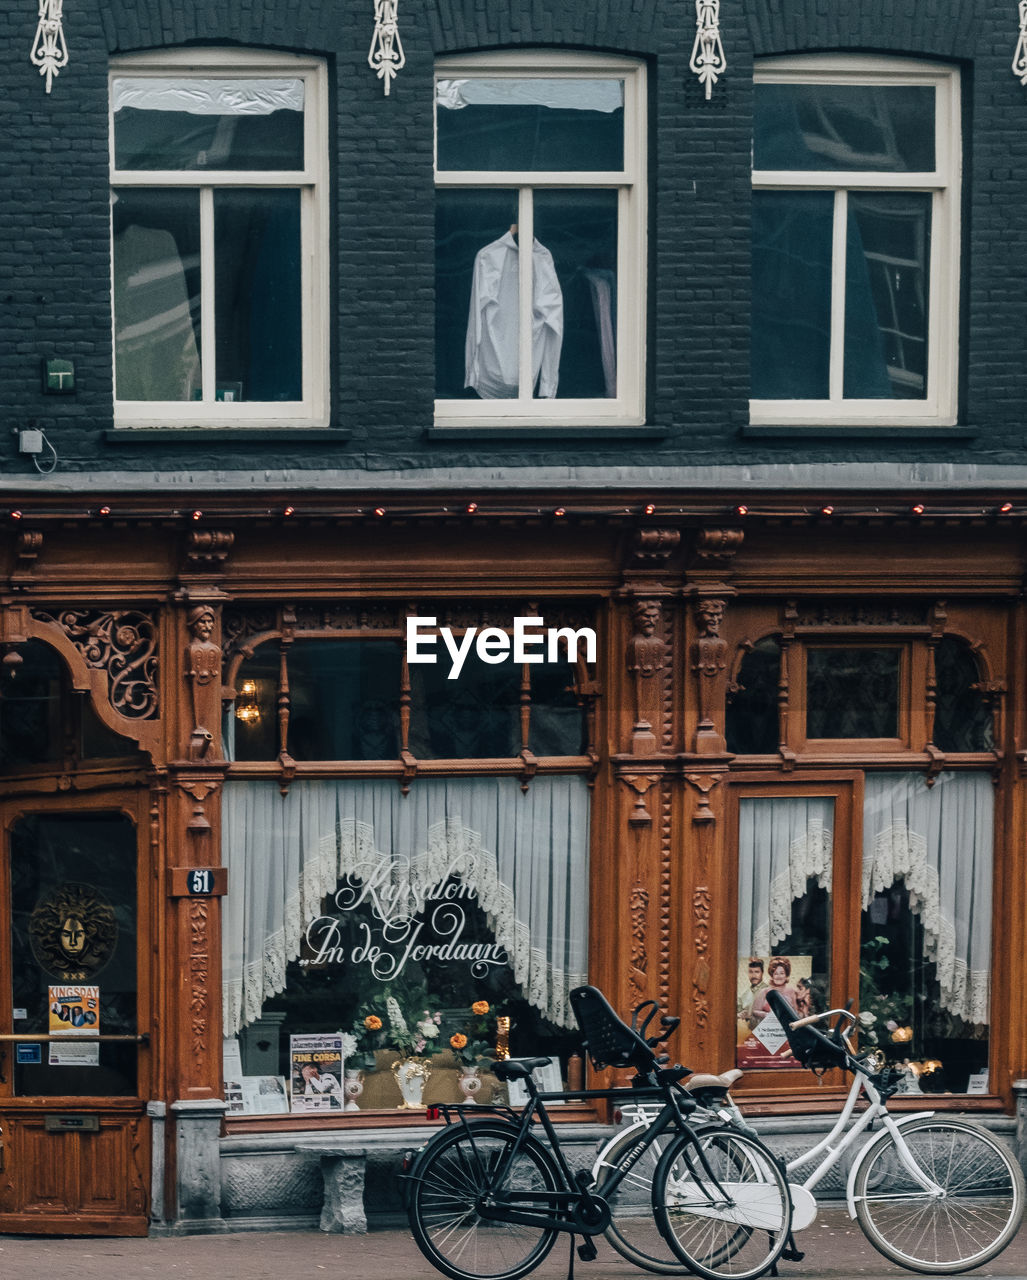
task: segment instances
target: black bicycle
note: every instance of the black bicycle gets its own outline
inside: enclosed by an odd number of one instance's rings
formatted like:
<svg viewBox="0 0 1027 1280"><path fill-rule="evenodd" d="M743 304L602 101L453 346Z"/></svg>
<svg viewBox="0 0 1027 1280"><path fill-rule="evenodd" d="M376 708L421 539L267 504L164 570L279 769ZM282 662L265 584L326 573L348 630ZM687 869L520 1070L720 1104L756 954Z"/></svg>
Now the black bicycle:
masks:
<svg viewBox="0 0 1027 1280"><path fill-rule="evenodd" d="M674 1255L691 1271L710 1280L753 1280L770 1269L788 1244L792 1209L786 1180L773 1154L757 1138L728 1126L692 1125L687 1118L697 1105L679 1082L691 1073L654 1052L678 1019L662 1019L663 1035L645 1039L647 1023L635 1030L622 1021L595 987L579 987L570 996L594 1068L634 1069L630 1088L539 1093L531 1073L551 1061L547 1058L506 1059L491 1067L500 1081L522 1081L529 1096L523 1108L458 1104L437 1108L447 1125L418 1154L409 1172L408 1216L414 1239L427 1260L452 1280L518 1280L543 1262L561 1233L583 1237L577 1255L587 1261L596 1257L594 1237L608 1231L615 1211L637 1212L637 1206L618 1199L618 1190L654 1142L664 1148L653 1179L649 1210ZM546 1104L574 1099L662 1100L662 1109L631 1151L596 1184L589 1169L571 1170ZM532 1130L539 1124L545 1143Z"/></svg>

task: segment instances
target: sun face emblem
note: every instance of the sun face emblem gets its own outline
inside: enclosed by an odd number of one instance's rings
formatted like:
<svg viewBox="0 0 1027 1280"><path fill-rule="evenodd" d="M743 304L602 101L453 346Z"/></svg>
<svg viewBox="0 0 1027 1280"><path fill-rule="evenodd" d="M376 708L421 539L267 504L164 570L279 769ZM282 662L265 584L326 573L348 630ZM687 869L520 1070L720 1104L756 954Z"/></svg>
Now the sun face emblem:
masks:
<svg viewBox="0 0 1027 1280"><path fill-rule="evenodd" d="M64 884L39 901L30 917L29 932L33 954L42 969L63 981L81 981L92 977L108 963L116 945L118 929L113 908L104 896L90 885Z"/></svg>

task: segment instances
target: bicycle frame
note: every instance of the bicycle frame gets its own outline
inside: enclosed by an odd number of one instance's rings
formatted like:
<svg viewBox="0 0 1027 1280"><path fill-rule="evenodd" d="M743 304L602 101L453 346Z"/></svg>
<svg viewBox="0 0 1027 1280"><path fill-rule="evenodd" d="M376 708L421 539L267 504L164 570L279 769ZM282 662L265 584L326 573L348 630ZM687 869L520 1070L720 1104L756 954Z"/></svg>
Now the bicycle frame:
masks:
<svg viewBox="0 0 1027 1280"><path fill-rule="evenodd" d="M438 1108L449 1125L451 1112L456 1114L469 1136L471 1146L478 1158L473 1125L467 1118L492 1113L516 1122L517 1136L501 1166L494 1171L491 1193L501 1193L514 1161L537 1118L542 1128L562 1179L564 1187L534 1192L516 1191L513 1196L523 1207L515 1208L503 1203L484 1203L477 1208L482 1218L586 1235L599 1235L609 1226L609 1210L605 1195L613 1193L651 1144L670 1129L688 1137L706 1180L696 1177L696 1185L712 1206L718 1201L708 1188L713 1188L723 1200L729 1199L709 1165L699 1141L688 1124L671 1085L663 1088L563 1091L556 1093L532 1092L528 1102L519 1112L506 1107L484 1107L477 1104L445 1104ZM545 1105L546 1101L564 1101L569 1098L627 1100L634 1104L649 1097L663 1100L662 1108L639 1138L637 1148L596 1187L588 1187L589 1174L585 1169L574 1174L566 1161L556 1128ZM552 1205L555 1200L560 1208L555 1213L530 1208L535 1201Z"/></svg>
<svg viewBox="0 0 1027 1280"><path fill-rule="evenodd" d="M920 1111L892 1117L874 1084L858 1069L854 1074L845 1104L830 1132L812 1148L784 1165L785 1171L793 1188L793 1200L797 1187L810 1195L843 1156L876 1121L880 1120L894 1139L897 1153L904 1166L917 1183L929 1194L938 1195L942 1191L915 1162L901 1133L903 1127L915 1120L932 1116L933 1111ZM640 1104L633 1107L623 1107L624 1113L633 1112L625 1132L638 1131L641 1136L655 1124L651 1106ZM713 1113L727 1123L734 1123L745 1132L753 1132L730 1098ZM850 1218L856 1218L854 1187L855 1177L863 1158L862 1152L853 1162L847 1178L846 1195L847 1208ZM846 1131L860 1097L864 1092L870 1104L850 1130ZM804 1181L791 1181L794 1172L819 1159L824 1157ZM641 1143L638 1152L623 1169L628 1172L643 1150L658 1138L665 1126ZM612 1188L619 1184L620 1178L616 1177L604 1184ZM598 1154L595 1167L603 1163L604 1147ZM809 1202L810 1221L816 1210L812 1198Z"/></svg>
<svg viewBox="0 0 1027 1280"><path fill-rule="evenodd" d="M845 1104L830 1132L812 1148L786 1164L786 1171L790 1175L797 1169L825 1156L806 1180L799 1184L810 1193L833 1168L842 1155L879 1119L893 1137L899 1157L910 1175L930 1194L941 1194L941 1190L916 1164L901 1133L902 1127L914 1120L934 1115L930 1111L910 1113L897 1119L890 1114L881 1095L872 1082L858 1070L854 1075ZM853 1162L848 1175L846 1190L847 1207L851 1220L856 1218L854 1188L855 1176L863 1157L862 1152ZM860 1096L865 1092L869 1105L852 1127L845 1132Z"/></svg>

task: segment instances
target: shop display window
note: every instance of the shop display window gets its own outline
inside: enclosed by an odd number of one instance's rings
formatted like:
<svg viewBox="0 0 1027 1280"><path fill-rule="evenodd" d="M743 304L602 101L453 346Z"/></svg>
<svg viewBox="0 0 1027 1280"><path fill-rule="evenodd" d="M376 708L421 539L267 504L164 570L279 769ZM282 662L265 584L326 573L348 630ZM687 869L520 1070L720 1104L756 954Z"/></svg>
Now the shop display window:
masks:
<svg viewBox="0 0 1027 1280"><path fill-rule="evenodd" d="M769 986L777 987L802 1015L858 1000L860 1046L877 1048L886 1060L904 1069L904 1093L988 1093L989 1008L992 923L993 788L990 776L979 772L944 772L928 780L922 773L867 771L863 777L862 848L854 848L849 820L839 816L840 796L823 783L818 794L767 794L741 797L738 812L739 892L737 1064L753 1071L794 1071L783 1036L762 996Z"/></svg>
<svg viewBox="0 0 1027 1280"><path fill-rule="evenodd" d="M226 1075L230 1105L243 1113L407 1110L431 1101L458 1101L472 1093L487 1101L503 1095L484 1063L509 1054L550 1054L566 1079L568 1058L581 1050L568 998L571 988L587 980L589 787L582 777L536 777L525 791L516 778L420 778L407 796L389 779L296 780L285 795L274 781L230 781L225 788L222 825L224 857L232 887L224 911L224 988Z"/></svg>

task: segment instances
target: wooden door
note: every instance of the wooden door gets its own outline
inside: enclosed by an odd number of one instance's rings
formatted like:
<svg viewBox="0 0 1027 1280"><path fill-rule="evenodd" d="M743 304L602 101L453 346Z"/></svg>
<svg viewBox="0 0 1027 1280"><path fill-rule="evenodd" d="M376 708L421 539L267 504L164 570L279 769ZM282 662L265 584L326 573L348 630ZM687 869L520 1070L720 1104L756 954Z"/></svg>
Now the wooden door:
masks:
<svg viewBox="0 0 1027 1280"><path fill-rule="evenodd" d="M733 1029L735 1064L747 1072L737 1091L769 1091L780 1096L809 1089L810 1074L794 1064L775 1018L768 1021L773 1039L766 1041L756 1029L758 992L784 981L782 992L800 1010L801 987L806 986L812 1010L842 1006L859 995L859 948L862 775L854 771L824 773L772 781L750 781L742 774L733 787L730 824L734 848L730 918L737 923L737 951L732 968L736 1013ZM840 1072L830 1072L823 1080L828 1085L847 1085Z"/></svg>
<svg viewBox="0 0 1027 1280"><path fill-rule="evenodd" d="M0 900L0 930L10 975L0 991L0 1232L144 1236L148 1230L149 1122L146 1116L150 1051L140 1031L147 1028L146 910L141 911L139 823L131 797L119 804L78 797L29 804L9 802L3 807L4 870Z"/></svg>

